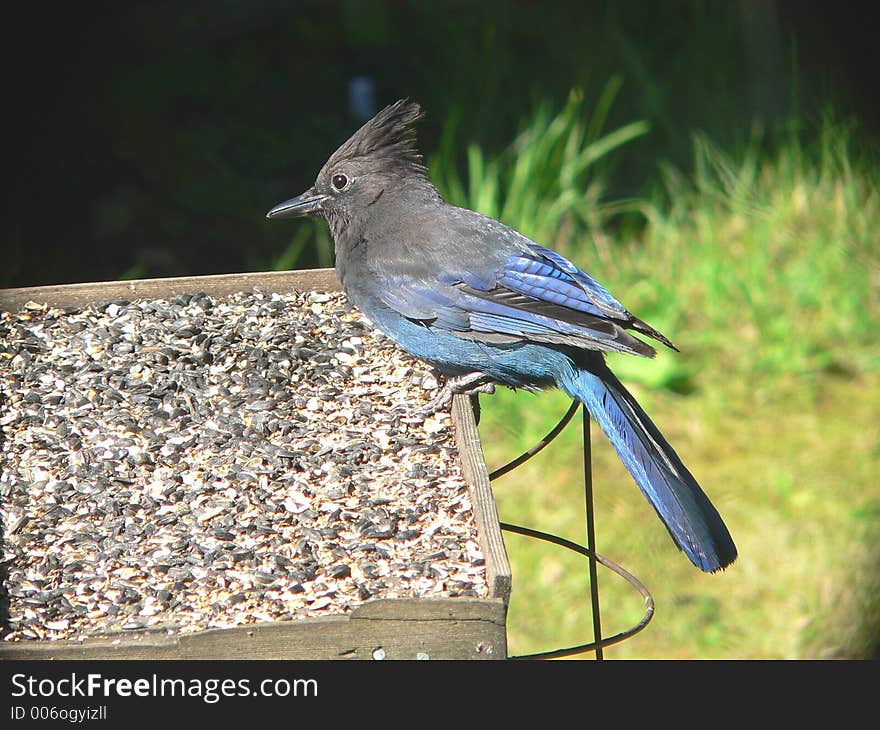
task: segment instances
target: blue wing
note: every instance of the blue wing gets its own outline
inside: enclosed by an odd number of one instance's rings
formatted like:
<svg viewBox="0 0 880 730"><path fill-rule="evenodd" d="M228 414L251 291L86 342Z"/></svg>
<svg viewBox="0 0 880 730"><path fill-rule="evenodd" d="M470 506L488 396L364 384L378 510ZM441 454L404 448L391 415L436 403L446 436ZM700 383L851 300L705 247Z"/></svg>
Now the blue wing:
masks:
<svg viewBox="0 0 880 730"><path fill-rule="evenodd" d="M598 316L602 316L625 321L633 316L605 288L563 256L536 244L531 244L529 253L515 254L509 258L499 280L501 285L521 294Z"/></svg>
<svg viewBox="0 0 880 730"><path fill-rule="evenodd" d="M388 305L408 318L451 331L460 337L491 342L529 341L568 345L596 350L654 356L654 349L625 330L630 329L642 332L672 347L664 336L635 317L600 284L560 254L531 243L508 256L499 270L478 272L462 268L439 274L431 280L402 275L392 276L380 297Z"/></svg>

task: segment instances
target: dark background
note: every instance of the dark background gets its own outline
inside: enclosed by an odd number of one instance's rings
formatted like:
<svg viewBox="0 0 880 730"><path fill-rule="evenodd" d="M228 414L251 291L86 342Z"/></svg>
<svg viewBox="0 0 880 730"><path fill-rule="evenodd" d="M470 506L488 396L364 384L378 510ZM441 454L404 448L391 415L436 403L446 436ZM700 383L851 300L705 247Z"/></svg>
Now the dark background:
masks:
<svg viewBox="0 0 880 730"><path fill-rule="evenodd" d="M421 130L422 148L431 156L446 120L458 113L460 146L474 140L491 153L510 143L520 120L542 98L561 105L572 87L582 86L590 104L614 73L625 81L608 126L648 119L653 133L618 152L609 194L643 193L661 159L688 169L693 130L702 130L727 149L743 142L757 123L771 135L816 118L829 101L841 116L856 119L870 141L880 125L876 88L878 12L860 4L759 0L732 2L548 2L306 1L299 2L222 0L217 2L81 3L5 11L3 39L8 153L0 287L153 276L190 275L267 269L288 244L293 227L263 220L269 207L309 186L323 161L361 121L348 110L348 84L355 75L374 79L378 107L405 95L420 101L430 115ZM297 267L315 266L314 253L308 248Z"/></svg>

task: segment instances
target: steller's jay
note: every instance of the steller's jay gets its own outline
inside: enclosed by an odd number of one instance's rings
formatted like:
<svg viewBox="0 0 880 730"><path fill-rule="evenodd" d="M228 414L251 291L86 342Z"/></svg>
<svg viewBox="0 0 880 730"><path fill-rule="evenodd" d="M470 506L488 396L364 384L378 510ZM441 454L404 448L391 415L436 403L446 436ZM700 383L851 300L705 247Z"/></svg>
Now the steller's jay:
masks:
<svg viewBox="0 0 880 730"><path fill-rule="evenodd" d="M276 206L266 216L273 220L314 214L325 217L334 239L337 277L353 303L390 339L447 377L436 406L446 405L454 392L491 392L495 384L530 389L556 386L583 403L598 423L679 548L703 571L715 572L731 564L737 556L735 545L718 512L649 417L606 365L602 352L620 352L652 357L656 350L626 330L636 331L675 349L665 336L629 312L605 288L563 256L537 244L499 221L446 203L429 179L416 145L414 124L423 117L419 104L402 99L379 112L348 139L324 164L314 185L301 195Z"/></svg>

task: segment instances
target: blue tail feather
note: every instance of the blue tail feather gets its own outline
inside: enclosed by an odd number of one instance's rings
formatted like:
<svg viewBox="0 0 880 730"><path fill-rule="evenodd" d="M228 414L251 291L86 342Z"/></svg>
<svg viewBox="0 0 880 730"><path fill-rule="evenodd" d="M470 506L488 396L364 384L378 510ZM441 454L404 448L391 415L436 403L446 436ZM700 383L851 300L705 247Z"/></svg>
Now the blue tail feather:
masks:
<svg viewBox="0 0 880 730"><path fill-rule="evenodd" d="M570 395L583 402L609 439L641 490L658 514L678 546L699 569L708 572L715 572L729 565L737 556L736 547L718 512L672 448L635 399L603 363L597 360L595 368L571 370L561 378L560 387Z"/></svg>

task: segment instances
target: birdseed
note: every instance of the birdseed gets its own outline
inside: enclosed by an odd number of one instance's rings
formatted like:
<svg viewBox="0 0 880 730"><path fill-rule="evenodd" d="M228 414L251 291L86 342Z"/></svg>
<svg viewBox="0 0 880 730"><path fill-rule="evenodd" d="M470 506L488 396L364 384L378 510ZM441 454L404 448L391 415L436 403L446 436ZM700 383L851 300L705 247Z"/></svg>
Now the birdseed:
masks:
<svg viewBox="0 0 880 730"><path fill-rule="evenodd" d="M0 312L0 538L0 632L6 641L76 639L125 630L162 627L172 633L345 613L371 599L488 595L486 570L447 412L425 417L416 412L436 394L437 384L426 365L410 358L374 329L341 293L303 292L286 295L256 292L216 298L203 294L175 296L167 300L115 301L62 309L30 303L17 312Z"/></svg>

